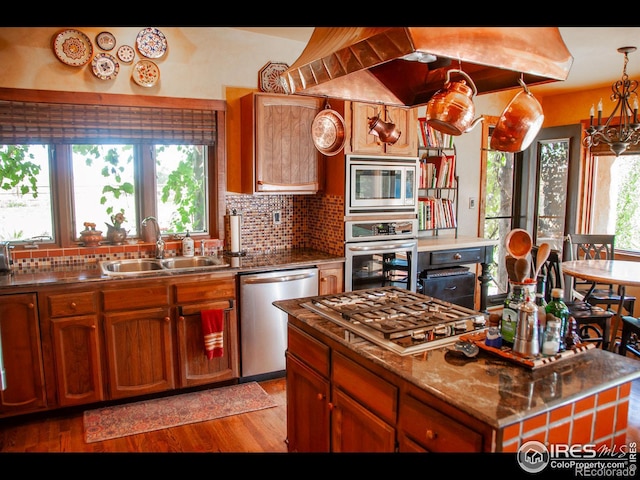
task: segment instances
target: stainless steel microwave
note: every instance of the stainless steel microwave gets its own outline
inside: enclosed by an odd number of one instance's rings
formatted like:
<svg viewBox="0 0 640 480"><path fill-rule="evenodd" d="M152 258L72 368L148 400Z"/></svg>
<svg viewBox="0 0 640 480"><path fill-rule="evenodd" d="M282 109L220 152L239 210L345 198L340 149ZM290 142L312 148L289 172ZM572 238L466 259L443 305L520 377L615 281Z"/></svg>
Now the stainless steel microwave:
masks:
<svg viewBox="0 0 640 480"><path fill-rule="evenodd" d="M418 157L371 157L355 155L347 155L346 160L346 170L345 215L352 215L378 213L417 213L417 183Z"/></svg>

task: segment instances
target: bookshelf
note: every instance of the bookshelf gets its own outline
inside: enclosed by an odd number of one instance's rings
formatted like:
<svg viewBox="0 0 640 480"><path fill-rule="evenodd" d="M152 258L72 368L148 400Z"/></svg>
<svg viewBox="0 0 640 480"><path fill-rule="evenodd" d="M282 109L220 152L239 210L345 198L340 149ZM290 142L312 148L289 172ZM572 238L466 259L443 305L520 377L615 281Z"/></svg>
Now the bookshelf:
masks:
<svg viewBox="0 0 640 480"><path fill-rule="evenodd" d="M419 163L420 169L418 195L419 193L418 214L419 236L438 236L441 231L448 230L453 232L457 238L458 195L458 177L456 173L456 151L453 137L435 130L428 126L425 118L421 117L418 121L419 150Z"/></svg>

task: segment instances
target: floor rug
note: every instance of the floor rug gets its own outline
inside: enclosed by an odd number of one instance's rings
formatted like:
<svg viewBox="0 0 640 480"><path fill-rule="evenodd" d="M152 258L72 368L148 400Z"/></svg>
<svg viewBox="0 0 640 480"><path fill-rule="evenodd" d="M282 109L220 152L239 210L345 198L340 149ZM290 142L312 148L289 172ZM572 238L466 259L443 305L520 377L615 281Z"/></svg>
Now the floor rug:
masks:
<svg viewBox="0 0 640 480"><path fill-rule="evenodd" d="M84 411L85 442L90 443L172 427L193 423L274 407L276 404L260 385L255 382L241 384L156 399Z"/></svg>

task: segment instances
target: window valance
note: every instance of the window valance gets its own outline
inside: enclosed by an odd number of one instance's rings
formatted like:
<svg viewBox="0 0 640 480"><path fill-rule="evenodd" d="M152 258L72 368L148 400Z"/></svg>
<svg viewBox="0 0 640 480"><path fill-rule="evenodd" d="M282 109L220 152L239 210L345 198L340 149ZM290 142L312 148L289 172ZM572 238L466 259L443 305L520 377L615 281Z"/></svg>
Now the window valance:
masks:
<svg viewBox="0 0 640 480"><path fill-rule="evenodd" d="M0 100L0 143L22 143L26 144L43 143L138 143L215 145L217 137L217 119L216 110L202 109L137 106L55 103Z"/></svg>

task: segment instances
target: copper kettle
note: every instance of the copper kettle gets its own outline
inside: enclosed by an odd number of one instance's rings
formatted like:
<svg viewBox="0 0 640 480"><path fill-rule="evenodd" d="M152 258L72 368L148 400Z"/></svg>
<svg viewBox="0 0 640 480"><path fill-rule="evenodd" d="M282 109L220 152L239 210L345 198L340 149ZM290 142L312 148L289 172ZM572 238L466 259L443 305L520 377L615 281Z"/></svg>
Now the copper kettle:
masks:
<svg viewBox="0 0 640 480"><path fill-rule="evenodd" d="M492 134L490 145L492 150L508 152L518 152L527 149L535 138L540 130L544 120L544 116L541 105L529 90L523 80L519 78L519 82L524 89L519 91L505 108L498 121Z"/></svg>
<svg viewBox="0 0 640 480"><path fill-rule="evenodd" d="M379 113L376 117L368 117L369 123L369 133L379 137L380 141L393 145L397 142L401 135L401 132L397 128L395 124L390 122L385 122L380 119Z"/></svg>
<svg viewBox="0 0 640 480"><path fill-rule="evenodd" d="M426 105L426 115L427 123L434 129L447 134L458 136L471 130L478 123L482 121L482 116L474 120L475 110L473 98L477 93L477 89L471 78L461 70L451 69L446 72L444 88L437 91ZM452 72L460 74L466 80L451 82L450 77Z"/></svg>

